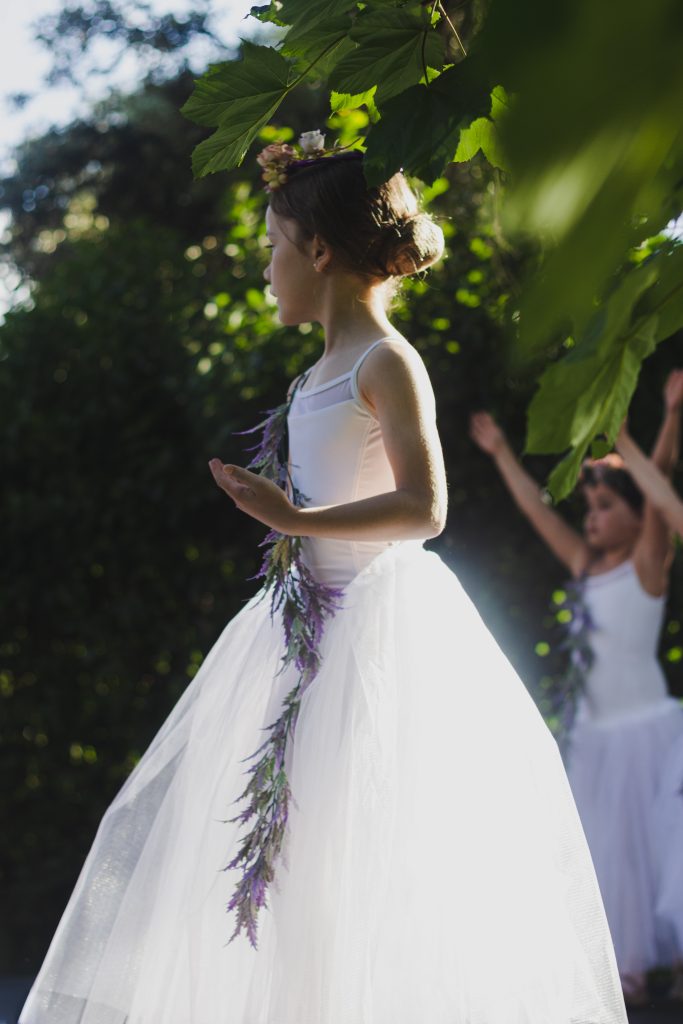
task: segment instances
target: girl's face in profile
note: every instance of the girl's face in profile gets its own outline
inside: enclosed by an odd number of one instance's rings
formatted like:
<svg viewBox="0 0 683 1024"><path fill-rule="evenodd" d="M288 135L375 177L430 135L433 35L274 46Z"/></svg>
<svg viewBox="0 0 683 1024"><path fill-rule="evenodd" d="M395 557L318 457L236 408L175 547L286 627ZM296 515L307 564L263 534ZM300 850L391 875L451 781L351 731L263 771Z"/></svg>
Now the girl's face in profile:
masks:
<svg viewBox="0 0 683 1024"><path fill-rule="evenodd" d="M604 550L623 547L632 547L637 541L642 525L642 518L622 496L602 482L594 485L585 485L583 491L587 506L584 522L584 531L588 544L594 548Z"/></svg>
<svg viewBox="0 0 683 1024"><path fill-rule="evenodd" d="M316 299L319 289L319 274L314 270L313 261L312 242L297 243L297 225L295 221L278 217L269 207L266 213L266 230L271 248L271 258L263 276L270 286L272 295L277 299L279 318L284 325L295 325L316 320Z"/></svg>

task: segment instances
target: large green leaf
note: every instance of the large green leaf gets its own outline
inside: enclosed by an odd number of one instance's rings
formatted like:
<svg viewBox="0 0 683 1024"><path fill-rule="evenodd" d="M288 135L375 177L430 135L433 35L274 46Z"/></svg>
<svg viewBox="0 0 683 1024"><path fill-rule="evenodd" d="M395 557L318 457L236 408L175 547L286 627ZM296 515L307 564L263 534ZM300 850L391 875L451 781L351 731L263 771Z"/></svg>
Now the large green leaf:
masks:
<svg viewBox="0 0 683 1024"><path fill-rule="evenodd" d="M550 366L542 376L539 388L529 408L527 451L537 453L561 452L580 443L585 436L587 423L592 423L596 412L596 398L601 388L601 375L613 356L627 345L634 328L633 311L640 298L657 280L656 266L644 264L631 270L609 298L595 313L574 346L564 357Z"/></svg>
<svg viewBox="0 0 683 1024"><path fill-rule="evenodd" d="M504 89L499 85L492 92L492 106L489 116L477 118L466 128L461 131L457 149L453 158L453 162L463 162L471 160L480 150L491 165L501 169L507 169L507 163L503 149L498 122L500 118L508 109L508 100Z"/></svg>
<svg viewBox="0 0 683 1024"><path fill-rule="evenodd" d="M357 110L362 107L365 107L371 122L376 123L380 118L374 99L376 88L375 87L362 93L353 95L339 93L332 91L330 97L330 110L332 115L341 111Z"/></svg>
<svg viewBox="0 0 683 1024"><path fill-rule="evenodd" d="M418 85L406 90L383 106L381 120L369 133L365 164L367 178L372 183L383 181L400 168L427 181L432 181L441 174L456 150L461 129L489 109L491 85L484 66L473 56L448 69L428 85Z"/></svg>
<svg viewBox="0 0 683 1024"><path fill-rule="evenodd" d="M656 258L656 267L658 278L655 284L644 293L635 310L636 315L643 317L650 315L657 315L657 342L664 341L676 332L683 329L683 244L676 244L667 249Z"/></svg>
<svg viewBox="0 0 683 1024"><path fill-rule="evenodd" d="M535 265L528 276L520 304L522 315L518 353L529 358L552 343L559 326L571 320L575 331L585 322L630 248L654 233L681 209L680 183L683 176L683 136L680 111L683 107L683 22L679 0L651 0L645 17L641 0L621 0L617 18L612 5L586 0L558 0L551 10L540 0L516 4L493 0L480 41L499 78L516 95L516 104L502 127L511 174L503 208L503 225L507 234L542 243L548 254L541 274Z"/></svg>
<svg viewBox="0 0 683 1024"><path fill-rule="evenodd" d="M285 55L296 59L298 69L303 70L311 70L316 76L325 77L331 68L356 47L349 35L351 20L347 14L324 19L320 22L290 29L283 41L281 52Z"/></svg>
<svg viewBox="0 0 683 1024"><path fill-rule="evenodd" d="M325 77L331 68L356 47L349 34L352 26L351 13L356 7L354 0L312 0L304 4L299 0L291 0L283 5L278 15L291 27L283 41L281 51L285 55L295 58L302 65L314 64L315 76Z"/></svg>
<svg viewBox="0 0 683 1024"><path fill-rule="evenodd" d="M194 92L182 109L183 115L201 124L218 128L216 133L196 147L193 154L193 170L197 178L218 170L229 169L239 165L259 131L269 120L289 90L290 85L291 65L282 55L270 47L244 42L242 59L218 65L196 82Z"/></svg>
<svg viewBox="0 0 683 1024"><path fill-rule="evenodd" d="M329 77L329 86L337 92L356 94L377 86L376 101L380 107L390 98L419 82L425 76L425 68L443 68L445 47L441 34L432 28L428 12L421 8L410 10L395 10L389 17L385 11L370 12L359 18L351 31L351 38L358 46L334 66Z"/></svg>
<svg viewBox="0 0 683 1024"><path fill-rule="evenodd" d="M554 499L559 501L570 493L576 483L582 462L594 437L599 433L605 433L612 442L628 411L637 383L642 362L656 348L656 317L652 317L644 324L639 332L622 344L613 346L606 361L600 366L595 367L595 377L586 380L585 413L583 420L583 429L572 452L555 467L548 480L548 487Z"/></svg>
<svg viewBox="0 0 683 1024"><path fill-rule="evenodd" d="M528 421L527 451L534 453L570 452L554 471L548 482L555 498L563 498L574 486L583 456L597 435L605 434L612 443L626 414L637 383L641 364L657 345L683 326L683 245L670 245L626 273L617 287L591 318L574 346L567 355L546 370L529 408Z"/></svg>
<svg viewBox="0 0 683 1024"><path fill-rule="evenodd" d="M344 15L356 8L356 0L283 0L278 6L278 17L284 23L298 29L320 23L328 19Z"/></svg>

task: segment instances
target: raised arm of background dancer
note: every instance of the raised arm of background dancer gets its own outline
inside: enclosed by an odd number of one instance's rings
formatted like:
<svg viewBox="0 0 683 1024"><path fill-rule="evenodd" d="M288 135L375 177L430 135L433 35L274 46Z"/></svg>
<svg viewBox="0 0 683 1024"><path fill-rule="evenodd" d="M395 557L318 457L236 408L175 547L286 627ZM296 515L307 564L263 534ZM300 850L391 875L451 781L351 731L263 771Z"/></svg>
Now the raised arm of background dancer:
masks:
<svg viewBox="0 0 683 1024"><path fill-rule="evenodd" d="M588 564L591 554L590 549L584 538L565 521L544 499L543 491L517 460L503 432L487 412L477 412L470 419L470 436L481 449L492 457L500 474L517 505L552 552L569 570L576 577L580 576Z"/></svg>
<svg viewBox="0 0 683 1024"><path fill-rule="evenodd" d="M616 440L616 447L633 479L649 501L653 504L672 530L683 536L683 500L677 495L668 479L642 451L630 435L624 424Z"/></svg>
<svg viewBox="0 0 683 1024"><path fill-rule="evenodd" d="M668 377L664 389L664 416L650 456L656 467L668 476L672 474L679 457L681 418L683 406L683 369L672 370Z"/></svg>
<svg viewBox="0 0 683 1024"><path fill-rule="evenodd" d="M665 518L646 494L643 512L642 528L633 552L633 562L642 586L649 593L656 596L664 594L668 587L668 578L674 553L671 531ZM651 455L654 465L669 477L672 473L678 456L681 419L681 407L683 403L683 371L675 370L669 375L664 390L664 418Z"/></svg>

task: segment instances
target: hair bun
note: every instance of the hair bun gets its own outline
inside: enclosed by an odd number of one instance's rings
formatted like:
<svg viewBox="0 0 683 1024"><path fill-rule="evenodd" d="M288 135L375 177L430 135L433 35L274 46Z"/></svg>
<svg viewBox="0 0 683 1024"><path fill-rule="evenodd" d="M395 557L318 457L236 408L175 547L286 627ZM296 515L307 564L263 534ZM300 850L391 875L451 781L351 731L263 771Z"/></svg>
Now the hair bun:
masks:
<svg viewBox="0 0 683 1024"><path fill-rule="evenodd" d="M396 219L394 223L387 226L387 239L384 246L383 259L388 275L393 276L406 276L427 268L442 256L444 249L444 236L441 229L428 214L420 211Z"/></svg>
<svg viewBox="0 0 683 1024"><path fill-rule="evenodd" d="M330 245L337 266L375 280L395 279L416 273L428 267L442 255L444 248L444 233L428 214L420 211L417 197L400 171L380 185L367 187L361 155L349 153L344 156L288 164L286 183L270 192L269 203L274 214L297 222L300 240L308 240L317 235Z"/></svg>

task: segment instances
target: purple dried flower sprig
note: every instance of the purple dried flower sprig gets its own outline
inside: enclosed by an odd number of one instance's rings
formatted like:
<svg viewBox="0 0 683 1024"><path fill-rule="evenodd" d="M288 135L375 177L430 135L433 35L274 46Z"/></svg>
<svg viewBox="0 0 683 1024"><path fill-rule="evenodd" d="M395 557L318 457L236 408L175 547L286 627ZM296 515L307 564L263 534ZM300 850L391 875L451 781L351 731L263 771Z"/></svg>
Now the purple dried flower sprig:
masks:
<svg viewBox="0 0 683 1024"><path fill-rule="evenodd" d="M275 878L275 864L280 856L287 829L291 791L285 768L287 745L293 735L303 692L316 676L321 664L321 645L326 621L340 606L344 590L325 585L316 580L303 560L300 537L287 536L271 529L261 544L266 549L258 577L264 579L263 594L271 593L271 618L280 613L283 625L285 647L280 672L292 664L298 673L298 679L283 701L282 711L277 720L265 728L268 737L247 760L259 759L248 770L249 782L236 802L247 800L247 807L231 822L245 825L253 821L250 831L242 838L238 852L224 870L241 868L242 875L228 904L228 912L236 911L236 923L230 942L244 930L252 946L256 949L258 913L267 903L268 888ZM260 429L263 435L248 466L290 491L293 503L298 504L304 499L293 485L289 474L287 444L287 418L296 387L287 402L271 411L263 422L250 433ZM305 380L300 377L297 387Z"/></svg>

